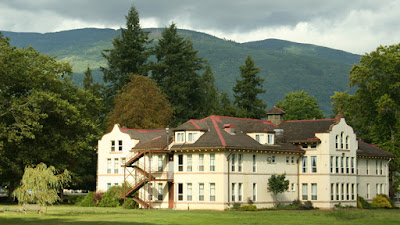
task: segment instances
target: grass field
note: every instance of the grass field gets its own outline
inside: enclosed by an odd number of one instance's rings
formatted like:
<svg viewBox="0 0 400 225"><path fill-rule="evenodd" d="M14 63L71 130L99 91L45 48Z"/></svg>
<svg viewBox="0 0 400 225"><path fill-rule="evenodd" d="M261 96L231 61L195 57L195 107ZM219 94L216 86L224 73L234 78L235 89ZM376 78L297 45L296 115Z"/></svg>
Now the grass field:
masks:
<svg viewBox="0 0 400 225"><path fill-rule="evenodd" d="M33 212L24 213L13 211L18 209L18 206L8 206L0 205L0 224L5 224L9 225L18 224L80 224L88 225L95 224L111 224L115 225L130 224L283 224L349 224L353 225L360 224L364 225L373 224L400 224L400 210L396 209L383 209L369 210L351 209L327 211L323 210L299 211L295 210L242 212L234 211L208 211L198 210L188 211L166 210L125 210L121 208L104 208L68 206L49 206L46 214L40 215Z"/></svg>

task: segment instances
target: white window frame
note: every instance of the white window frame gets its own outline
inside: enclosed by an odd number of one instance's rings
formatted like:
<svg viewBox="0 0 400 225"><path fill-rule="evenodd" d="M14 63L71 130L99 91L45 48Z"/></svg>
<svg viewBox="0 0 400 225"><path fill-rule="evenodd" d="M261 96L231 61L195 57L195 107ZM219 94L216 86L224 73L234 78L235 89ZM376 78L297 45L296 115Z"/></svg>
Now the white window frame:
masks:
<svg viewBox="0 0 400 225"><path fill-rule="evenodd" d="M118 151L121 152L122 152L123 148L123 141L122 140L118 140Z"/></svg>
<svg viewBox="0 0 400 225"><path fill-rule="evenodd" d="M183 183L178 183L177 186L177 193L178 201L183 201Z"/></svg>
<svg viewBox="0 0 400 225"><path fill-rule="evenodd" d="M302 173L307 173L308 171L307 165L309 163L307 162L308 160L307 156L303 156L302 161Z"/></svg>
<svg viewBox="0 0 400 225"><path fill-rule="evenodd" d="M317 156L312 156L310 157L311 161L311 173L317 173Z"/></svg>
<svg viewBox="0 0 400 225"><path fill-rule="evenodd" d="M274 144L274 134L267 134L267 144L272 145Z"/></svg>
<svg viewBox="0 0 400 225"><path fill-rule="evenodd" d="M163 189L163 185L162 183L158 183L158 192L157 199L158 201L162 201L163 199L163 194L164 190Z"/></svg>
<svg viewBox="0 0 400 225"><path fill-rule="evenodd" d="M176 157L178 157L178 171L181 172L183 171L183 154L180 154Z"/></svg>
<svg viewBox="0 0 400 225"><path fill-rule="evenodd" d="M308 200L308 184L306 183L302 183L302 198L303 202L304 200Z"/></svg>
<svg viewBox="0 0 400 225"><path fill-rule="evenodd" d="M214 202L216 201L216 197L215 193L216 195L216 190L215 183L210 183L210 202Z"/></svg>
<svg viewBox="0 0 400 225"><path fill-rule="evenodd" d="M239 153L238 156L238 172L242 172L243 157L243 154Z"/></svg>
<svg viewBox="0 0 400 225"><path fill-rule="evenodd" d="M118 174L119 172L119 158L114 158L114 174Z"/></svg>
<svg viewBox="0 0 400 225"><path fill-rule="evenodd" d="M243 197L242 199L243 193L243 183L238 183L238 200L239 202L243 201Z"/></svg>
<svg viewBox="0 0 400 225"><path fill-rule="evenodd" d="M234 202L236 201L235 194L235 188L236 184L234 183L232 183L231 186L231 201Z"/></svg>
<svg viewBox="0 0 400 225"><path fill-rule="evenodd" d="M158 172L162 172L163 170L163 165L164 167L163 162L163 156L162 155L158 155Z"/></svg>
<svg viewBox="0 0 400 225"><path fill-rule="evenodd" d="M185 143L185 132L181 132L183 131L179 132L175 132L175 142L178 143Z"/></svg>
<svg viewBox="0 0 400 225"><path fill-rule="evenodd" d="M252 165L253 169L252 171L254 172L257 172L257 162L256 158L257 158L255 154L252 155L253 163Z"/></svg>
<svg viewBox="0 0 400 225"><path fill-rule="evenodd" d="M197 159L199 159L198 164L198 171L203 172L204 170L204 154L199 154L199 158Z"/></svg>
<svg viewBox="0 0 400 225"><path fill-rule="evenodd" d="M210 172L214 172L215 170L215 153L210 153Z"/></svg>
<svg viewBox="0 0 400 225"><path fill-rule="evenodd" d="M112 172L112 159L111 158L107 158L107 174L111 174Z"/></svg>
<svg viewBox="0 0 400 225"><path fill-rule="evenodd" d="M236 163L236 156L235 158L236 154L232 153L234 154L231 154L230 159L231 157L231 171L234 172L235 172L236 165L235 161Z"/></svg>
<svg viewBox="0 0 400 225"><path fill-rule="evenodd" d="M190 201L192 201L192 183L187 183L186 187L187 185L187 199L185 200Z"/></svg>
<svg viewBox="0 0 400 225"><path fill-rule="evenodd" d="M198 132L187 132L187 142L189 143L193 143L197 141L199 134Z"/></svg>
<svg viewBox="0 0 400 225"><path fill-rule="evenodd" d="M115 152L115 140L111 140L111 152Z"/></svg>
<svg viewBox="0 0 400 225"><path fill-rule="evenodd" d="M312 183L311 186L311 200L317 200L317 185L316 183Z"/></svg>
<svg viewBox="0 0 400 225"><path fill-rule="evenodd" d="M257 200L257 184L255 183L253 183L253 186L252 191L253 189L252 198L253 202L256 202Z"/></svg>
<svg viewBox="0 0 400 225"><path fill-rule="evenodd" d="M193 159L192 154L188 154L186 158L187 160L187 170L185 171L190 172L194 171L193 170L193 165L192 167L193 161Z"/></svg>
<svg viewBox="0 0 400 225"><path fill-rule="evenodd" d="M204 183L199 183L199 201L204 201Z"/></svg>

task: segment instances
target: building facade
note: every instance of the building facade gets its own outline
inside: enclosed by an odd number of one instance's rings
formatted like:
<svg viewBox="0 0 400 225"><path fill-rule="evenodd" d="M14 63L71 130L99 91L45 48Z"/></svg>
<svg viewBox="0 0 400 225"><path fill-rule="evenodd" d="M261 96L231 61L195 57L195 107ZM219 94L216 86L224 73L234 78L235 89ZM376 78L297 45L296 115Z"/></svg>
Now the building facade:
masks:
<svg viewBox="0 0 400 225"><path fill-rule="evenodd" d="M213 115L200 120L191 120L171 130L148 130L144 131L124 129L116 125L111 133L104 135L98 144L98 191L106 191L110 186L127 182L130 186L125 196L132 198L145 208L202 209L224 210L236 203L243 204L254 203L258 208L272 207L275 200L272 193L268 191L268 179L274 174L286 174L286 178L289 182L289 190L277 196L280 203L289 204L294 200L311 201L314 206L321 208L332 208L336 204L356 206L358 195L370 201L378 194L389 194L388 162L394 155L357 139L356 135L340 113L333 119L290 121L282 121L284 112L275 107L267 112L268 120L262 120L217 116Z"/></svg>

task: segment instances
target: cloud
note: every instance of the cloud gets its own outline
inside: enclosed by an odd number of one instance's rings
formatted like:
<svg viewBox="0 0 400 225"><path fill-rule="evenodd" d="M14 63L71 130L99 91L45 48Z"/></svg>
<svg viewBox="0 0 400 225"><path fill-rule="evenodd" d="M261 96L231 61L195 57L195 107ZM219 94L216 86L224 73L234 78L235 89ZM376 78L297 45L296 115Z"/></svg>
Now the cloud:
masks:
<svg viewBox="0 0 400 225"><path fill-rule="evenodd" d="M142 27L165 27L175 22L179 28L188 29L205 32L216 36L241 42L271 38L276 38L298 42L311 43L345 50L356 53L362 53L371 51L381 44L394 44L399 42L400 8L400 2L393 0L354 0L350 1L346 0L304 0L300 1L284 0L277 1L271 0L250 0L246 1L218 0L171 0L167 1L137 0L120 0L116 1L102 0L71 0L67 1L41 0L15 0L0 2L0 30L5 30L21 32L50 32L87 27L112 28L124 27L125 21L125 16L132 5L136 7L140 15Z"/></svg>

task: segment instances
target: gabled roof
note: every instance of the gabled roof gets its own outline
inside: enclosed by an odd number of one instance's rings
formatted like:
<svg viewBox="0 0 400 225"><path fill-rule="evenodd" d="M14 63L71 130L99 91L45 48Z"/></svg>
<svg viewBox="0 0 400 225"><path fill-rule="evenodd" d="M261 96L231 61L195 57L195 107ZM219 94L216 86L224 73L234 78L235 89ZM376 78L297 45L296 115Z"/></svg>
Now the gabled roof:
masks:
<svg viewBox="0 0 400 225"><path fill-rule="evenodd" d="M266 112L267 115L282 115L287 113L283 110L275 106L274 107L267 111Z"/></svg>
<svg viewBox="0 0 400 225"><path fill-rule="evenodd" d="M358 140L358 145L357 156L365 157L369 157L388 158L395 158L394 154L388 152L373 145L372 145L360 140Z"/></svg>
<svg viewBox="0 0 400 225"><path fill-rule="evenodd" d="M125 128L120 128L120 131L129 135L133 139L139 140L139 144L142 143L148 142L153 140L153 139L163 135L166 133L165 129L130 129L123 127Z"/></svg>
<svg viewBox="0 0 400 225"><path fill-rule="evenodd" d="M284 129L284 134L286 138L289 142L305 142L314 141L318 140L315 135L317 133L324 133L328 132L331 125L335 123L335 119L318 119L314 120L304 120L288 121L284 121L280 124L280 128Z"/></svg>

